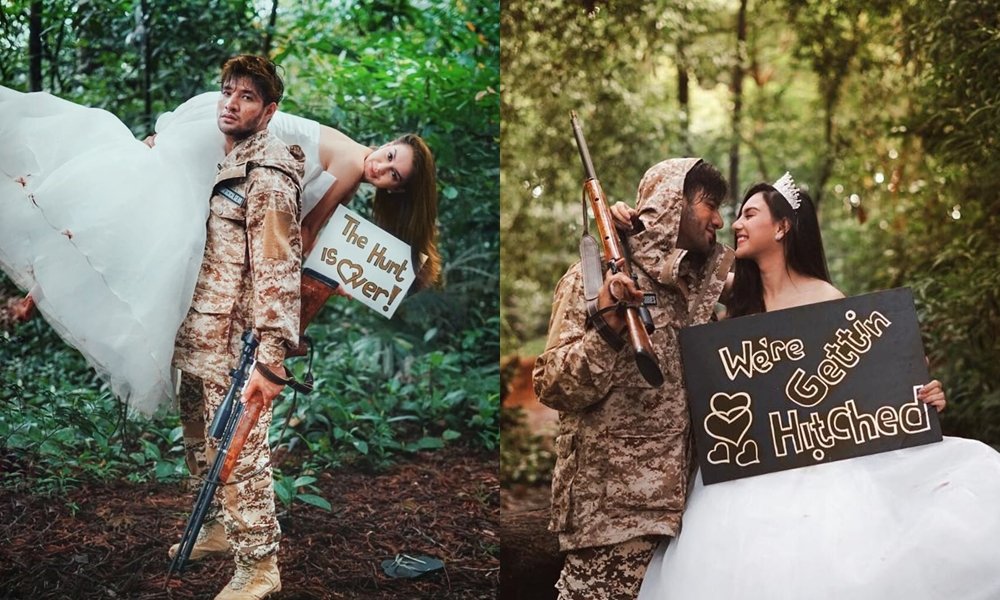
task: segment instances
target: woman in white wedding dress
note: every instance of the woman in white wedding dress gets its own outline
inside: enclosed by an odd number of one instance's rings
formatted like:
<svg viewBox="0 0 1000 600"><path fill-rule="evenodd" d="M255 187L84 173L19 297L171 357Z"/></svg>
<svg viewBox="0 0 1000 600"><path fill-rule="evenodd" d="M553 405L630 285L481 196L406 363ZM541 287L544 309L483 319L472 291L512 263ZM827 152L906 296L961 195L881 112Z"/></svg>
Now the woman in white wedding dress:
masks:
<svg viewBox="0 0 1000 600"><path fill-rule="evenodd" d="M996 600L1000 592L1000 453L977 441L948 437L938 443L704 486L698 474L685 509L681 533L658 551L649 565L639 600L882 600L895 597L910 600ZM815 209L807 195L800 192L801 205L794 209L778 189L761 183L748 190L733 228L736 240L737 268L727 311L730 318L843 297L829 282ZM946 401L938 381L921 389L920 398L941 411ZM791 186L779 186L789 196L799 191Z"/></svg>
<svg viewBox="0 0 1000 600"><path fill-rule="evenodd" d="M44 93L23 93L0 86L0 265L65 341L76 347L128 405L148 416L173 397L171 359L175 334L188 309L203 254L206 217L217 165L224 156L224 139L216 123L217 91L196 96L158 119L155 140L138 141L123 123L106 111L81 106ZM288 144L300 144L306 155L306 175L303 181L303 247L308 250L336 207L350 200L362 182L376 186L373 210L375 222L426 256L416 286L433 285L441 268L436 246L437 196L433 156L419 136L405 135L377 149L364 147L337 130L278 111L268 128Z"/></svg>

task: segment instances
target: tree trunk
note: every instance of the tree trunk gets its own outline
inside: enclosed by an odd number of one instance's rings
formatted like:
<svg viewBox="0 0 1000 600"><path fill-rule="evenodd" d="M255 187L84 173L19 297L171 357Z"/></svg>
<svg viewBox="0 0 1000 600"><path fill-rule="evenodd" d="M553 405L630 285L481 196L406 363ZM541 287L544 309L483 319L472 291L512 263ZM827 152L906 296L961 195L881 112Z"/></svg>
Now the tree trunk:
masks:
<svg viewBox="0 0 1000 600"><path fill-rule="evenodd" d="M33 0L30 5L29 22L29 38L28 42L29 50L29 85L30 91L41 91L43 83L42 74L42 0Z"/></svg>
<svg viewBox="0 0 1000 600"><path fill-rule="evenodd" d="M152 22L148 0L142 0L141 4L142 16L142 23L145 31L142 43L144 71L143 89L144 101L144 109L143 120L151 131L152 128L153 118L151 90L152 74Z"/></svg>
<svg viewBox="0 0 1000 600"><path fill-rule="evenodd" d="M270 57L270 51L273 39L273 34L275 30L278 6L278 0L272 0L272 7L263 42L262 55L266 57Z"/></svg>
<svg viewBox="0 0 1000 600"><path fill-rule="evenodd" d="M737 199L739 184L739 160L742 101L742 83L744 75L744 60L746 45L746 24L747 0L741 0L737 18L737 44L736 59L733 68L732 90L733 98L733 108L732 135L729 159L729 170L730 196L734 205Z"/></svg>
<svg viewBox="0 0 1000 600"><path fill-rule="evenodd" d="M546 529L549 519L549 509L543 509L501 514L500 589L499 600L555 600L557 596L555 586L562 568L563 558L559 552L557 536Z"/></svg>
<svg viewBox="0 0 1000 600"><path fill-rule="evenodd" d="M684 41L678 41L677 46L678 100L680 111L682 147L685 155L691 155L692 151L690 141L690 133L689 129L690 117L689 82L688 66L685 51L686 45Z"/></svg>

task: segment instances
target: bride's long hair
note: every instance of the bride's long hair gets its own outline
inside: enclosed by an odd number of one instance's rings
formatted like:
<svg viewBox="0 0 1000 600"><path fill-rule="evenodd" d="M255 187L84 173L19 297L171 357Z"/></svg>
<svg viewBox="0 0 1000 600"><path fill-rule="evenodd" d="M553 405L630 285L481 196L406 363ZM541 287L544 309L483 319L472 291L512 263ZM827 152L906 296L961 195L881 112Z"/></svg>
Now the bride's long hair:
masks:
<svg viewBox="0 0 1000 600"><path fill-rule="evenodd" d="M751 186L744 195L738 214L742 213L743 207L748 200L758 193L762 193L774 221L788 220L789 229L782 239L786 268L803 275L831 282L824 251L815 205L807 193L799 190L800 206L795 210L774 187L767 183L759 183ZM735 275L727 310L729 318L766 312L763 296L763 286L758 265L754 260L737 258L735 262Z"/></svg>
<svg viewBox="0 0 1000 600"><path fill-rule="evenodd" d="M416 268L420 254L426 255L426 260L418 272L415 289L430 287L436 283L440 275L441 259L437 249L437 201L436 170L433 154L422 138L414 134L405 134L390 142L409 145L413 152L413 169L402 191L393 192L377 188L373 202L373 218L378 225L409 244L413 251L413 260Z"/></svg>

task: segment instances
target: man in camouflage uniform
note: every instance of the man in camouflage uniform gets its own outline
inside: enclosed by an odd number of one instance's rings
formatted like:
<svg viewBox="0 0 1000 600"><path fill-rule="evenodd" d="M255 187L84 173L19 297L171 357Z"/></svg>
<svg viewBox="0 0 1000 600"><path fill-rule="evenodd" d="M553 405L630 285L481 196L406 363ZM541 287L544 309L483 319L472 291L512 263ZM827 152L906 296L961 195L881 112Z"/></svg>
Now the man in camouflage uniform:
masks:
<svg viewBox="0 0 1000 600"><path fill-rule="evenodd" d="M223 67L221 96L217 107L219 129L225 134L227 155L219 166L208 217L206 248L190 311L179 329L175 344L174 364L183 372L179 397L188 465L192 475L204 474L218 447L205 430L222 401L229 384L229 371L237 364L243 330L252 329L259 342L255 361L281 376L286 351L298 344L300 293L301 245L299 223L301 182L305 158L297 146L289 147L268 133L267 126L282 95L284 86L269 59L244 55L229 60ZM195 560L216 553L234 553L237 572L216 600L259 599L281 588L276 558L280 531L276 517L267 435L272 416L271 403L283 388L254 369L242 398L260 397L266 407L248 437L231 477L233 484L221 486L190 557ZM171 557L177 552L178 544L169 549Z"/></svg>
<svg viewBox="0 0 1000 600"><path fill-rule="evenodd" d="M555 294L546 350L537 360L534 372L534 388L541 402L560 411L557 460L553 476L551 530L557 532L566 560L557 586L560 600L628 599L636 597L651 555L660 540L678 533L693 464L692 440L678 344L678 329L707 321L712 315L732 262L732 252L716 243L715 231L723 225L718 209L728 187L716 168L697 159L672 159L651 167L640 182L637 198L637 232L627 239L639 288L623 273L607 276L598 297L599 308L615 305L616 300L642 301L641 290L656 294L656 304L649 307L656 328L651 338L665 381L660 388L652 388L639 374L630 345L617 352L587 323L580 264L573 265L559 282ZM612 332L622 332L623 318L613 311L603 314Z"/></svg>

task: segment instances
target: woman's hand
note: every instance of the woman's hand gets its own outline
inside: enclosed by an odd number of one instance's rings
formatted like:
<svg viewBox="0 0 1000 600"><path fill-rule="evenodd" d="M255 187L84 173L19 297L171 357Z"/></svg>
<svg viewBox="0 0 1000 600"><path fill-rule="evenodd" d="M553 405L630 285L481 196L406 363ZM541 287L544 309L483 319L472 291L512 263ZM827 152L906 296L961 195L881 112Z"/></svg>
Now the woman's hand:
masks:
<svg viewBox="0 0 1000 600"><path fill-rule="evenodd" d="M20 300L15 300L8 303L9 311L15 322L24 322L32 318L34 314L35 303L30 293Z"/></svg>
<svg viewBox="0 0 1000 600"><path fill-rule="evenodd" d="M947 403L944 391L941 382L935 379L921 387L917 394L918 399L927 404L935 408L939 413L943 411Z"/></svg>
<svg viewBox="0 0 1000 600"><path fill-rule="evenodd" d="M619 201L610 207L610 209L616 228L629 233L635 229L632 221L638 214L636 210L623 202Z"/></svg>
<svg viewBox="0 0 1000 600"><path fill-rule="evenodd" d="M155 147L155 142L156 134L152 134L152 135L146 137L143 141L144 144L151 148Z"/></svg>

